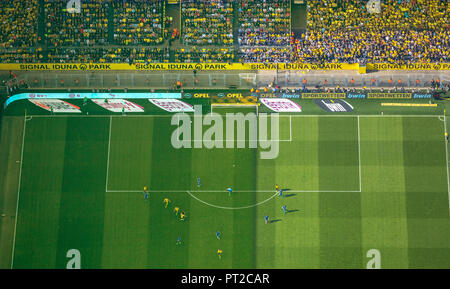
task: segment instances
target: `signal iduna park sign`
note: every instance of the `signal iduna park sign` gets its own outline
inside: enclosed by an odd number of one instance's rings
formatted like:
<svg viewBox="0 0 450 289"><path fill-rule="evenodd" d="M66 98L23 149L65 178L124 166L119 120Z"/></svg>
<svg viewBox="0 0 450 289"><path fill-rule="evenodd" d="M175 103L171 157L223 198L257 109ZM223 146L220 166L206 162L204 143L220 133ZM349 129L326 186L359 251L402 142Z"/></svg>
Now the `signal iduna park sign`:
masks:
<svg viewBox="0 0 450 289"><path fill-rule="evenodd" d="M11 70L14 71L170 71L174 70L187 71L193 70L216 71L241 70L257 71L258 70L359 70L360 66L358 63L351 64L345 63L324 63L320 64L310 63L151 63L147 64L143 63L130 64L126 63L27 63L18 64L12 63L10 64L0 64L0 70L7 71ZM424 63L406 64L384 63L368 63L366 66L367 70L450 70L450 63Z"/></svg>

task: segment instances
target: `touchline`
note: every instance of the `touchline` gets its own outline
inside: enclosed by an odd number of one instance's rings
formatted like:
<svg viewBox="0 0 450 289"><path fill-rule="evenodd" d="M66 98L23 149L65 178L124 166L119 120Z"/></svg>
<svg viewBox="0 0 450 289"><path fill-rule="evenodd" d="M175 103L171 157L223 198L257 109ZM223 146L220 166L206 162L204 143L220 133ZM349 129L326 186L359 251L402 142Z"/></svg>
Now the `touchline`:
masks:
<svg viewBox="0 0 450 289"><path fill-rule="evenodd" d="M183 113L174 114L171 119L171 125L176 127L171 136L171 144L175 149L188 148L200 149L204 148L209 149L233 149L237 143L236 148L245 148L248 142L248 148L260 148L260 159L276 159L279 153L279 115L262 113L258 115L252 112L244 115L243 113L226 113L225 116L215 113L203 115L202 110L202 106L196 104L194 114L190 115ZM268 135L268 121L270 117L270 139ZM248 122L248 139L246 139L246 131ZM226 127L226 134L224 139L224 124ZM236 134L237 140L235 138Z"/></svg>

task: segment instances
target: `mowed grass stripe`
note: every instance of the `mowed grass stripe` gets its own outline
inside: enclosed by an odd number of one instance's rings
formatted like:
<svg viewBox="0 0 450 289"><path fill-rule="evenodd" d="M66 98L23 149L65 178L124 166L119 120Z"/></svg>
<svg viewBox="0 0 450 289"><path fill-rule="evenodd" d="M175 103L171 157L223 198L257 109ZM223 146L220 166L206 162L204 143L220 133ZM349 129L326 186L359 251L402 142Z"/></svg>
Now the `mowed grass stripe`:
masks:
<svg viewBox="0 0 450 289"><path fill-rule="evenodd" d="M256 241L257 251L256 263L258 268L317 268L319 264L319 247L318 193L296 193L286 190L282 199L278 196L271 201L258 207L256 220L257 226L257 237ZM292 118L292 142L281 142L279 156L274 160L258 160L258 189L263 190L272 189L274 193L258 194L258 201L262 201L275 193L275 184L279 184L283 189L319 191L318 149L317 145L318 139L319 124L318 117ZM280 118L280 136L285 131L289 130L289 118ZM269 214L270 220L277 222L265 225L263 217ZM282 205L287 207L288 213L283 216Z"/></svg>
<svg viewBox="0 0 450 289"><path fill-rule="evenodd" d="M253 248L254 239L253 216L254 208L240 210L224 209L218 207L235 208L254 204L256 192L236 192L240 190L255 190L255 149L192 149L192 181L191 186L192 194L208 204L203 203L196 200L191 200L190 239L190 251L189 266L193 268L252 268L254 255ZM201 187L197 189L196 178L201 177ZM230 186L234 191L230 197L226 190ZM222 258L218 259L217 250L223 250ZM220 231L222 236L219 241L216 237L216 231ZM216 192L194 192L198 190L208 190L208 188Z"/></svg>
<svg viewBox="0 0 450 289"><path fill-rule="evenodd" d="M0 139L0 209L7 217L0 218L0 269L10 269L12 264L12 253L14 242L14 234L16 223L16 213L19 182L19 177L21 164L16 162L21 160L24 122L24 117L10 117L4 116L0 121L1 130Z"/></svg>
<svg viewBox="0 0 450 289"><path fill-rule="evenodd" d="M23 157L19 207L14 255L14 268L54 268L56 264L58 241L58 232L62 181L63 177L64 155L66 140L66 125L67 119L33 119L27 122Z"/></svg>
<svg viewBox="0 0 450 289"><path fill-rule="evenodd" d="M251 268L255 268L255 244L256 232L255 227L256 207L239 210L233 210L233 251L232 267L240 269ZM256 188L257 169L256 171L257 158L259 157L257 149L234 149L234 155L235 163L237 163L239 169L234 171L234 185L237 189L242 188L255 191L255 193L243 193L237 196L237 193L232 196L234 205L236 207L243 203L256 204ZM224 217L223 221L228 220Z"/></svg>
<svg viewBox="0 0 450 289"><path fill-rule="evenodd" d="M197 200L191 200L190 249L189 267L196 268L254 268L254 230L254 216L255 208L236 210L231 208L250 206L256 203L256 149L248 148L248 142L245 148L192 149L192 179L190 189L196 197L207 203L202 203ZM223 115L231 111L228 109L217 109L215 112ZM245 109L241 110L233 110L234 113L241 112L245 114L254 110ZM201 178L201 188L197 187L196 181L197 177ZM217 249L223 250L222 258L217 257ZM230 197L226 190L230 186L234 191ZM221 231L221 240L216 239L216 231ZM212 190L216 192L195 192L199 190ZM226 127L224 126L222 135L226 136ZM237 132L235 127L235 139L237 139ZM246 130L246 137L248 140L248 130ZM226 207L232 209L223 209L218 207ZM244 193L238 191L250 191Z"/></svg>
<svg viewBox="0 0 450 289"><path fill-rule="evenodd" d="M406 213L406 204L403 159L403 118L360 118L362 179L361 205L362 221L362 248L363 258L365 265L370 260L365 256L369 250L374 249L381 251L381 268L408 268L408 237Z"/></svg>
<svg viewBox="0 0 450 289"><path fill-rule="evenodd" d="M276 250L275 263L277 268L318 268L320 264L319 233L319 193L291 193L287 190L282 198L277 197L274 202L276 209L277 218L282 220L276 227L275 252ZM293 143L281 143L280 155L275 164L276 177L284 188L294 190L298 187L302 190L319 191L319 152L318 148L319 134L319 117L311 118L293 118ZM285 204L287 208L287 214L283 215L282 208Z"/></svg>
<svg viewBox="0 0 450 289"><path fill-rule="evenodd" d="M319 195L320 237L320 268L362 268L361 243L361 197L359 192L326 192L324 191L338 189L351 191L359 189L358 164L358 133L357 118L347 118L337 117L333 118L319 118L319 125L319 187L322 192Z"/></svg>
<svg viewBox="0 0 450 289"><path fill-rule="evenodd" d="M448 241L450 236L450 218L448 218L448 191L446 159L443 122L437 118L423 119L405 119L403 121L405 181L408 224L409 258L410 268L450 268L450 245Z"/></svg>
<svg viewBox="0 0 450 289"><path fill-rule="evenodd" d="M73 249L79 250L81 254L81 268L100 268L102 259L103 237L104 226L105 188L106 170L109 127L109 118L67 118L66 140L60 209L59 222L58 247L56 268L65 268L68 260L66 256L68 250Z"/></svg>
<svg viewBox="0 0 450 289"><path fill-rule="evenodd" d="M151 168L151 180L150 189L160 191L151 194L149 203L150 209L149 217L148 256L147 262L150 268L184 268L188 267L188 247L190 243L189 228L192 216L190 209L190 196L186 193L166 193L170 190L184 190L189 187L192 178L191 171L191 151L182 149L177 150L172 147L171 140L171 136L173 129L170 124L171 118L155 118L153 124ZM173 211L174 206L178 206L180 210L185 211L187 218L185 221L180 221L179 214L176 217ZM167 197L171 202L168 208L164 208L162 200ZM183 245L176 245L177 237L181 237L183 241Z"/></svg>
<svg viewBox="0 0 450 289"><path fill-rule="evenodd" d="M121 190L130 190L134 191L139 190L143 190L144 186L149 187L150 183L151 169L151 158L153 138L153 128L154 118L130 118L126 117L120 118L114 117L111 121L111 128L109 162L108 191Z"/></svg>
<svg viewBox="0 0 450 289"><path fill-rule="evenodd" d="M102 268L148 268L148 246L150 215L150 201L145 201L143 193L129 192L118 193L114 192L107 193L105 199L105 212L102 261ZM111 124L111 140L109 162L109 190L143 190L144 185L150 188L151 172L151 160L153 136L153 118L113 118Z"/></svg>

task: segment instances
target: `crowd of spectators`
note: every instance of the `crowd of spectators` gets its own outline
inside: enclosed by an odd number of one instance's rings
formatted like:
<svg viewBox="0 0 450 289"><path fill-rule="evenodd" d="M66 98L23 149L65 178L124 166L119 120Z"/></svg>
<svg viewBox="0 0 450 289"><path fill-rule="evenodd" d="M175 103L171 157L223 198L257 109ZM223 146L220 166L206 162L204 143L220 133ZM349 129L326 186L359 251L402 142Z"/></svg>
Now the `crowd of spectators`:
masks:
<svg viewBox="0 0 450 289"><path fill-rule="evenodd" d="M307 0L307 29L298 36L290 33L291 0L182 0L180 6L181 26L171 27L175 20L166 14L163 0L82 0L80 12L68 11L67 6L68 1L58 0L0 0L0 62L5 63L64 62L166 62L170 60L178 62L228 62L232 61L272 63L291 62L321 63L326 62L355 63L429 63L450 61L450 6L447 0L382 0L380 13L369 13L366 7L368 0ZM179 38L178 46L172 49L172 55L168 51Z"/></svg>
<svg viewBox="0 0 450 289"><path fill-rule="evenodd" d="M6 49L0 48L0 63L35 63L39 62L39 59L35 49L33 48L22 48Z"/></svg>
<svg viewBox="0 0 450 289"><path fill-rule="evenodd" d="M131 64L136 63L165 62L169 59L169 52L167 48L153 48L149 47L135 48L122 47L88 48L65 48L53 48L48 50L48 60L52 63L85 63L89 62L100 63L127 63Z"/></svg>
<svg viewBox="0 0 450 289"><path fill-rule="evenodd" d="M228 62L232 62L234 59L234 50L231 48L219 48L197 47L192 47L188 49L178 49L175 53L175 62L186 63L204 63L219 62L223 63Z"/></svg>
<svg viewBox="0 0 450 289"><path fill-rule="evenodd" d="M240 61L246 63L252 62L255 63L285 63L290 62L291 57L292 53L292 49L288 46L286 47L244 47L240 48L239 55Z"/></svg>
<svg viewBox="0 0 450 289"><path fill-rule="evenodd" d="M67 1L44 0L45 22L45 34L46 44L53 47L66 46L79 46L104 45L108 43L108 12L109 2L98 1L94 0L85 0L81 2L81 8L79 12L71 12L67 10Z"/></svg>
<svg viewBox="0 0 450 289"><path fill-rule="evenodd" d="M8 49L13 48L22 48L35 46L37 37L37 0L23 0L19 1L13 0L0 0L0 22L1 26L0 41L0 47Z"/></svg>
<svg viewBox="0 0 450 289"><path fill-rule="evenodd" d="M157 45L163 43L163 3L160 1L155 1L135 0L133 1L123 1L113 2L114 11L115 31L114 36L115 44L122 45Z"/></svg>
<svg viewBox="0 0 450 289"><path fill-rule="evenodd" d="M188 45L233 45L233 23L232 19L233 15L233 7L231 1L221 0L185 0L181 2L182 32L182 36L183 44Z"/></svg>
<svg viewBox="0 0 450 289"><path fill-rule="evenodd" d="M330 62L385 62L394 63L427 62L445 62L450 60L449 46L450 42L450 23L448 17L450 10L447 0L382 0L381 13L369 13L366 8L367 0L309 0L308 5L308 30L301 37L291 40L294 50L292 61L317 62L323 61Z"/></svg>
<svg viewBox="0 0 450 289"><path fill-rule="evenodd" d="M238 8L239 22L238 37L239 45L244 46L285 46L289 45L290 37L290 0L243 0L237 2Z"/></svg>

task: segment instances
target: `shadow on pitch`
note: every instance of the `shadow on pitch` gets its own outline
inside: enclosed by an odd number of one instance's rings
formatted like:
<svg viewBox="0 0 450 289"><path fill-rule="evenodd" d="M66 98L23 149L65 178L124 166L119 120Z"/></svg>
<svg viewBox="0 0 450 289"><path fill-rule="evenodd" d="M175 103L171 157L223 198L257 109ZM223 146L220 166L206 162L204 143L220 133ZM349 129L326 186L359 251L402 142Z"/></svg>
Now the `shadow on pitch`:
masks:
<svg viewBox="0 0 450 289"><path fill-rule="evenodd" d="M298 212L300 211L297 209L293 209L295 210L287 210L286 213L288 214Z"/></svg>
<svg viewBox="0 0 450 289"><path fill-rule="evenodd" d="M273 220L268 223L274 223L282 221L281 219L275 219L277 220Z"/></svg>
<svg viewBox="0 0 450 289"><path fill-rule="evenodd" d="M297 195L298 194L292 193L291 194L287 194L283 196L286 198L293 197Z"/></svg>

